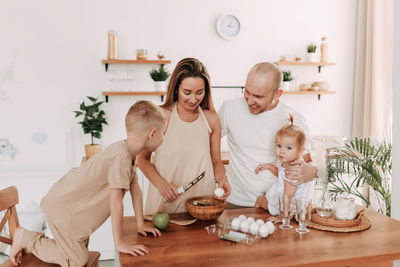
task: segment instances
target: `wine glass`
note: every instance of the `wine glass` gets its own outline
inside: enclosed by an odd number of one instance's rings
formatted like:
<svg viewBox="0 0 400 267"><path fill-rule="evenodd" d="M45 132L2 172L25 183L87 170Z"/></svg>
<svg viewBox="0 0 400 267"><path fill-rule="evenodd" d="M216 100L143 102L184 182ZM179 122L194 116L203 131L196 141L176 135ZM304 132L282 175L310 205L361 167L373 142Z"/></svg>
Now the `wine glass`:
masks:
<svg viewBox="0 0 400 267"><path fill-rule="evenodd" d="M299 227L295 229L296 232L300 234L306 234L310 232L307 228L307 223L311 218L311 200L303 199L296 199L295 203L296 207L296 219L299 224Z"/></svg>
<svg viewBox="0 0 400 267"><path fill-rule="evenodd" d="M294 212L293 203L293 198L290 197L286 195L279 197L279 214L282 220L282 224L279 227L283 230L289 230L293 228L290 224L290 221L293 216L293 210Z"/></svg>

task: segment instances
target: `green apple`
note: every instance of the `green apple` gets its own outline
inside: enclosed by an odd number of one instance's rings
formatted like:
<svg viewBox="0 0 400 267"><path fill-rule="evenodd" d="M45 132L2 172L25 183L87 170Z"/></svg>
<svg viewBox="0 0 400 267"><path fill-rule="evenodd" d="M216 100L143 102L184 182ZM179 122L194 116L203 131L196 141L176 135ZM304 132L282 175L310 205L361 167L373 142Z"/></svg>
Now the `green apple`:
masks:
<svg viewBox="0 0 400 267"><path fill-rule="evenodd" d="M152 221L154 225L154 226L160 230L164 230L168 228L170 218L168 214L169 213L163 212L158 212L152 216Z"/></svg>

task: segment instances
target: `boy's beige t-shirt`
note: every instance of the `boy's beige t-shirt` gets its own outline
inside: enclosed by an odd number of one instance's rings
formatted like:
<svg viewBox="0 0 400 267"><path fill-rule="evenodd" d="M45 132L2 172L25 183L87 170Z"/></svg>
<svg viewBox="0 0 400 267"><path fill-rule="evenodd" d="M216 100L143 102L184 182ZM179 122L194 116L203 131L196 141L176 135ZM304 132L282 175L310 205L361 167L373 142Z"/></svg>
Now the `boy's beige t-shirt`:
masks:
<svg viewBox="0 0 400 267"><path fill-rule="evenodd" d="M131 157L128 152L128 145L123 141L119 141L114 143L91 158L79 167L72 169L49 190L48 194L41 200L41 208L48 220L52 221L61 230L65 231L75 239L86 239L98 228L102 225L111 214L110 209L110 189L120 189L129 190L132 182L137 183L137 177L136 170Z"/></svg>

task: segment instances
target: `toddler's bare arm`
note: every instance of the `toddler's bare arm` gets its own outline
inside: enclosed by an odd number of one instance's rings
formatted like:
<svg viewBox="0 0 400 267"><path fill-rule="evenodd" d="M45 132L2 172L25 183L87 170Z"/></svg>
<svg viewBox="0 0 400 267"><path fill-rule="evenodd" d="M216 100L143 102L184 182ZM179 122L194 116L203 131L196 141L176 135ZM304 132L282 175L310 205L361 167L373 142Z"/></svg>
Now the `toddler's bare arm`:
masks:
<svg viewBox="0 0 400 267"><path fill-rule="evenodd" d="M267 164L261 164L255 169L255 173L257 174L261 171L266 170L268 170L276 176L278 176L278 170L277 166L273 165L275 164L269 163L265 163Z"/></svg>

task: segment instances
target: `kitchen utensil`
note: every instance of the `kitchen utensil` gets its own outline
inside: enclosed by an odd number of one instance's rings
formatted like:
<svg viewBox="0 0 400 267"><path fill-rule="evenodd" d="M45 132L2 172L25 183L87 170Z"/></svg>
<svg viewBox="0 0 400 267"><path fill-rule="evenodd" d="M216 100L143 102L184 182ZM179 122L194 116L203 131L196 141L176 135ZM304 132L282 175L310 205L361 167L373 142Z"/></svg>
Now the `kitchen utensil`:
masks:
<svg viewBox="0 0 400 267"><path fill-rule="evenodd" d="M168 222L178 225L183 225L181 226L189 225L197 221L197 219L181 220L176 220L170 219L170 221ZM152 216L150 215L144 215L144 220L148 221L152 221Z"/></svg>
<svg viewBox="0 0 400 267"><path fill-rule="evenodd" d="M214 196L200 196L187 199L185 203L187 210L191 216L200 220L206 221L216 219L222 214L224 210L226 205L226 201L214 198ZM205 204L204 206L198 205L194 205L193 201L195 201Z"/></svg>
<svg viewBox="0 0 400 267"><path fill-rule="evenodd" d="M185 192L195 185L198 182L202 179L203 179L205 175L205 171L202 172L202 173L190 182L184 186L179 187L178 189L178 193L180 193L180 194Z"/></svg>

